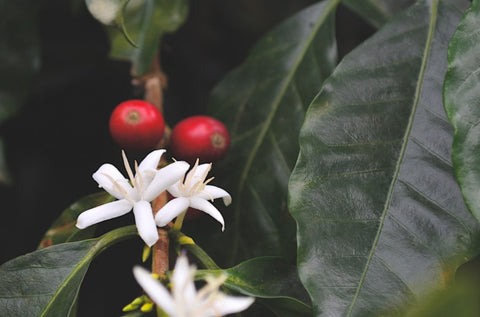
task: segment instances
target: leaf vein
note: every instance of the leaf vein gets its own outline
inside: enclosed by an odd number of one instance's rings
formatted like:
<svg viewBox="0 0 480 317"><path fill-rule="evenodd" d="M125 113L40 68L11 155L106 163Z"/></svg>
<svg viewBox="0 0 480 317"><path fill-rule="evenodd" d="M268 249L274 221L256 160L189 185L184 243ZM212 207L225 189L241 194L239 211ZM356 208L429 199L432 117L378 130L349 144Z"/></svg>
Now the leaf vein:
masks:
<svg viewBox="0 0 480 317"><path fill-rule="evenodd" d="M389 209L393 194L393 188L399 176L400 166L405 154L408 142L408 138L410 134L414 119L414 115L419 104L423 81L425 74L428 58L434 31L438 7L438 0L434 0L431 4L431 9L429 25L425 48L424 49L420 70L417 81L414 102L409 120L408 121L404 138L399 157L388 193L383 212L380 218L380 222L370 253L359 281L357 289L353 297L349 308L347 312L347 316L351 316L356 302L359 297L362 288L372 259L375 255L376 247L379 241L386 215Z"/></svg>
<svg viewBox="0 0 480 317"><path fill-rule="evenodd" d="M446 165L451 168L453 168L453 166L451 162L441 156L439 155L441 154L436 153L431 149L429 148L419 140L416 138L412 136L411 139L411 140L421 148L442 162Z"/></svg>
<svg viewBox="0 0 480 317"><path fill-rule="evenodd" d="M413 292L413 288L397 273L390 267L386 261L377 255L374 255L375 258L393 275L403 284L404 284L408 291L415 297L415 293Z"/></svg>
<svg viewBox="0 0 480 317"><path fill-rule="evenodd" d="M415 193L421 197L437 207L437 208L456 220L469 234L472 234L471 230L466 226L464 222L453 213L448 210L439 203L436 201L430 198L424 193L419 189L412 184L404 180L400 179L399 178L399 182L401 182Z"/></svg>
<svg viewBox="0 0 480 317"><path fill-rule="evenodd" d="M420 237L416 234L402 222L396 217L391 213L390 212L389 216L391 220L398 224L403 230L413 237L414 240L416 241L426 249L432 252L432 254L436 256L444 269L447 267L443 258L439 253L430 246L420 239Z"/></svg>

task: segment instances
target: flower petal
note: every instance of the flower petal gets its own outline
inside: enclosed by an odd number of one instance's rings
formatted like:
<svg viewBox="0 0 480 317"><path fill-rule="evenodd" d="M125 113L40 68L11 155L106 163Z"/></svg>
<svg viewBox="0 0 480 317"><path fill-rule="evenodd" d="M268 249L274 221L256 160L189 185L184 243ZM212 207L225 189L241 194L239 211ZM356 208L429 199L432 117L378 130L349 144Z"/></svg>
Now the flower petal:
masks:
<svg viewBox="0 0 480 317"><path fill-rule="evenodd" d="M152 246L159 238L157 228L154 219L151 206L149 202L143 201L139 201L134 204L133 209L136 225L140 236L148 246Z"/></svg>
<svg viewBox="0 0 480 317"><path fill-rule="evenodd" d="M183 212L189 207L189 202L190 202L188 198L180 197L181 198L176 198L170 201L166 204L156 213L155 220L157 226L162 227L166 225L176 217Z"/></svg>
<svg viewBox="0 0 480 317"><path fill-rule="evenodd" d="M117 199L122 199L126 197L126 193L130 193L132 189L127 180L119 171L116 167L108 163L103 165L92 175L93 179L100 185L98 186L102 188Z"/></svg>
<svg viewBox="0 0 480 317"><path fill-rule="evenodd" d="M177 258L171 281L172 281L172 291L174 298L181 298L185 300L186 305L195 303L196 291L194 281L194 275L196 270L194 266L189 265L187 257L183 254Z"/></svg>
<svg viewBox="0 0 480 317"><path fill-rule="evenodd" d="M110 219L121 216L129 212L132 208L132 204L126 199L116 201L112 202L101 205L85 211L78 216L76 225L79 229L83 229L94 224Z"/></svg>
<svg viewBox="0 0 480 317"><path fill-rule="evenodd" d="M180 181L168 187L167 190L173 197L179 197L181 196L181 192L179 188L180 184Z"/></svg>
<svg viewBox="0 0 480 317"><path fill-rule="evenodd" d="M219 198L223 198L223 201L225 205L226 206L230 205L232 201L232 199L229 193L224 190L223 189L216 186L208 185L206 185L204 191L198 195L196 196L207 200Z"/></svg>
<svg viewBox="0 0 480 317"><path fill-rule="evenodd" d="M174 300L166 288L157 280L152 277L148 271L143 268L139 266L135 266L133 269L134 276L139 284L153 301L169 316L176 316L176 309L175 305Z"/></svg>
<svg viewBox="0 0 480 317"><path fill-rule="evenodd" d="M150 184L145 190L143 194L143 199L147 201L151 201L156 198L159 194L165 190L170 186L177 182L182 178L189 167L189 163L182 161L177 161L157 171L156 175Z"/></svg>
<svg viewBox="0 0 480 317"><path fill-rule="evenodd" d="M213 309L216 316L223 316L229 314L240 312L248 308L254 302L254 298L250 297L245 297L241 296L237 297L221 294L221 296L218 296L213 305Z"/></svg>
<svg viewBox="0 0 480 317"><path fill-rule="evenodd" d="M186 176L185 180L185 184L188 184L188 192L196 183L201 182L202 184L205 180L211 168L212 164L199 164L201 165L194 165L191 170L190 170ZM198 159L196 163L197 164L198 164Z"/></svg>
<svg viewBox="0 0 480 317"><path fill-rule="evenodd" d="M143 159L138 168L140 172L143 172L147 170L156 170L161 157L166 151L167 150L161 149L157 150L155 150L150 153Z"/></svg>
<svg viewBox="0 0 480 317"><path fill-rule="evenodd" d="M194 175L193 176L195 181L196 181L206 174L206 172L210 170L211 168L211 164L209 163L205 163L197 166L196 169L192 169L189 173L190 175L193 171L194 173Z"/></svg>
<svg viewBox="0 0 480 317"><path fill-rule="evenodd" d="M215 219L222 224L222 231L224 231L225 226L223 217L219 211L210 203L206 200L198 197L193 197L191 198L190 199L190 207L201 210L213 217Z"/></svg>

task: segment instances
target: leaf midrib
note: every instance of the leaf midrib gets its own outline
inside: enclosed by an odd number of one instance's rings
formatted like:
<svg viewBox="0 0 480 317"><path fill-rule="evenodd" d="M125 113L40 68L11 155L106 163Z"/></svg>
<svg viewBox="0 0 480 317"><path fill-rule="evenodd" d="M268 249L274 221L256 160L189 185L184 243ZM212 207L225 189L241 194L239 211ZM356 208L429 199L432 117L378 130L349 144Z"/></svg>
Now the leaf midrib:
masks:
<svg viewBox="0 0 480 317"><path fill-rule="evenodd" d="M80 269L87 265L92 261L94 257L103 251L104 249L113 244L127 238L131 236L136 236L136 226L127 226L129 227L120 228L107 233L101 237L96 239L90 239L90 241L98 240L93 247L88 251L82 260L75 265L73 269L70 273L60 285L41 313L40 317L46 316L56 299L63 291L67 285L69 281L73 278ZM68 313L71 314L71 309L74 305L73 301Z"/></svg>
<svg viewBox="0 0 480 317"><path fill-rule="evenodd" d="M425 49L423 55L422 62L418 78L413 107L410 116L400 152L389 189L377 232L363 271L358 285L350 306L347 312L347 317L352 315L353 309L358 298L368 271L378 243L384 224L386 215L390 207L394 188L398 179L400 168L404 158L416 111L420 100L424 77L434 32L438 9L438 4L439 0L432 0L428 34Z"/></svg>
<svg viewBox="0 0 480 317"><path fill-rule="evenodd" d="M300 52L291 70L286 77L278 94L274 100L272 109L265 120L258 137L256 140L248 157L244 168L242 172L236 193L237 197L241 197L248 174L259 149L265 138L265 136L272 123L274 117L285 93L289 85L291 84L301 62L312 42L315 36L330 14L333 9L339 4L341 0L329 0L330 2L325 8L323 13L312 30L306 41L304 46ZM240 204L237 202L235 212L235 231L238 232L239 214ZM238 243L238 235L235 236L233 250L233 257L235 257Z"/></svg>

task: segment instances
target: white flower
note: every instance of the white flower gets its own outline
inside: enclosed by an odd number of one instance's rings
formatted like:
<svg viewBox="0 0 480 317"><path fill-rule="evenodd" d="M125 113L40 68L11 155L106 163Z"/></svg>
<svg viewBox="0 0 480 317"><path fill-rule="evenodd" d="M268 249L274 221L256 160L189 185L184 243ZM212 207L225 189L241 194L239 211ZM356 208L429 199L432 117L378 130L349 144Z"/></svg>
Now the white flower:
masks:
<svg viewBox="0 0 480 317"><path fill-rule="evenodd" d="M227 276L215 277L210 276L206 280L207 284L197 292L194 283L195 267L189 266L188 261L185 255L181 255L177 260L171 279L172 294L157 280L152 277L149 272L141 267L134 267L133 272L137 281L152 300L170 317L217 317L242 311L248 308L255 300L250 297L239 297L229 296L217 290L225 280Z"/></svg>
<svg viewBox="0 0 480 317"><path fill-rule="evenodd" d="M135 161L135 177L133 174L124 152L122 151L123 160L131 183L111 164L103 164L92 176L97 183L106 191L119 200L84 211L78 218L76 226L81 229L103 221L124 215L133 209L136 225L140 236L148 246L152 246L158 239L158 233L154 219L150 202L168 187L177 182L181 179L189 167L188 163L181 161L175 162L157 171L157 166L165 150L155 150L146 156L139 166Z"/></svg>
<svg viewBox="0 0 480 317"><path fill-rule="evenodd" d="M168 192L175 197L161 208L157 213L155 217L155 221L159 227L165 226L172 220L190 207L200 210L208 214L222 224L222 232L224 229L224 220L220 212L208 200L212 201L217 198L223 198L224 205L228 206L232 200L230 195L224 190L215 186L207 185L213 178L205 180L212 164L204 164L198 165L198 159L194 166L184 179L180 180L175 184L167 188Z"/></svg>

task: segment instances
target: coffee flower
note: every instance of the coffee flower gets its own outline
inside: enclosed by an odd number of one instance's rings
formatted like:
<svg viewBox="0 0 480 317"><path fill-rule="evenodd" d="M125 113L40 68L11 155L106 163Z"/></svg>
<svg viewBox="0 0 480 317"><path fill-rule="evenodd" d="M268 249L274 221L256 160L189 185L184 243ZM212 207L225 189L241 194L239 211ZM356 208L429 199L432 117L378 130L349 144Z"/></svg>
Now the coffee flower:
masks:
<svg viewBox="0 0 480 317"><path fill-rule="evenodd" d="M177 182L173 185L167 188L168 192L175 198L170 201L157 212L155 219L157 225L161 227L166 225L172 220L190 207L200 210L208 214L222 224L222 232L224 229L224 220L220 212L208 200L212 201L217 198L223 198L224 205L228 206L232 200L230 195L224 190L218 187L207 184L214 178L205 179L211 168L212 164L204 164L198 165L198 159L191 171L182 179Z"/></svg>
<svg viewBox="0 0 480 317"><path fill-rule="evenodd" d="M154 199L167 188L181 179L189 167L188 163L181 161L175 162L157 171L157 166L165 150L155 150L146 156L145 158L139 165L135 161L135 175L134 175L124 152L122 150L122 156L129 180L124 177L114 165L110 164L103 164L92 176L98 185L118 200L87 210L79 215L76 226L81 229L103 221L124 215L133 209L136 225L140 236L148 246L152 246L158 239L158 232L155 223L150 202Z"/></svg>
<svg viewBox="0 0 480 317"><path fill-rule="evenodd" d="M177 260L171 279L172 294L157 280L152 277L149 272L138 266L134 268L134 275L137 281L151 299L156 304L170 317L217 317L239 312L245 310L253 303L254 299L250 297L239 297L229 296L219 291L219 287L225 282L226 276L216 277L207 277L205 286L197 291L194 284L195 267L189 266L188 261L185 255L181 255Z"/></svg>

